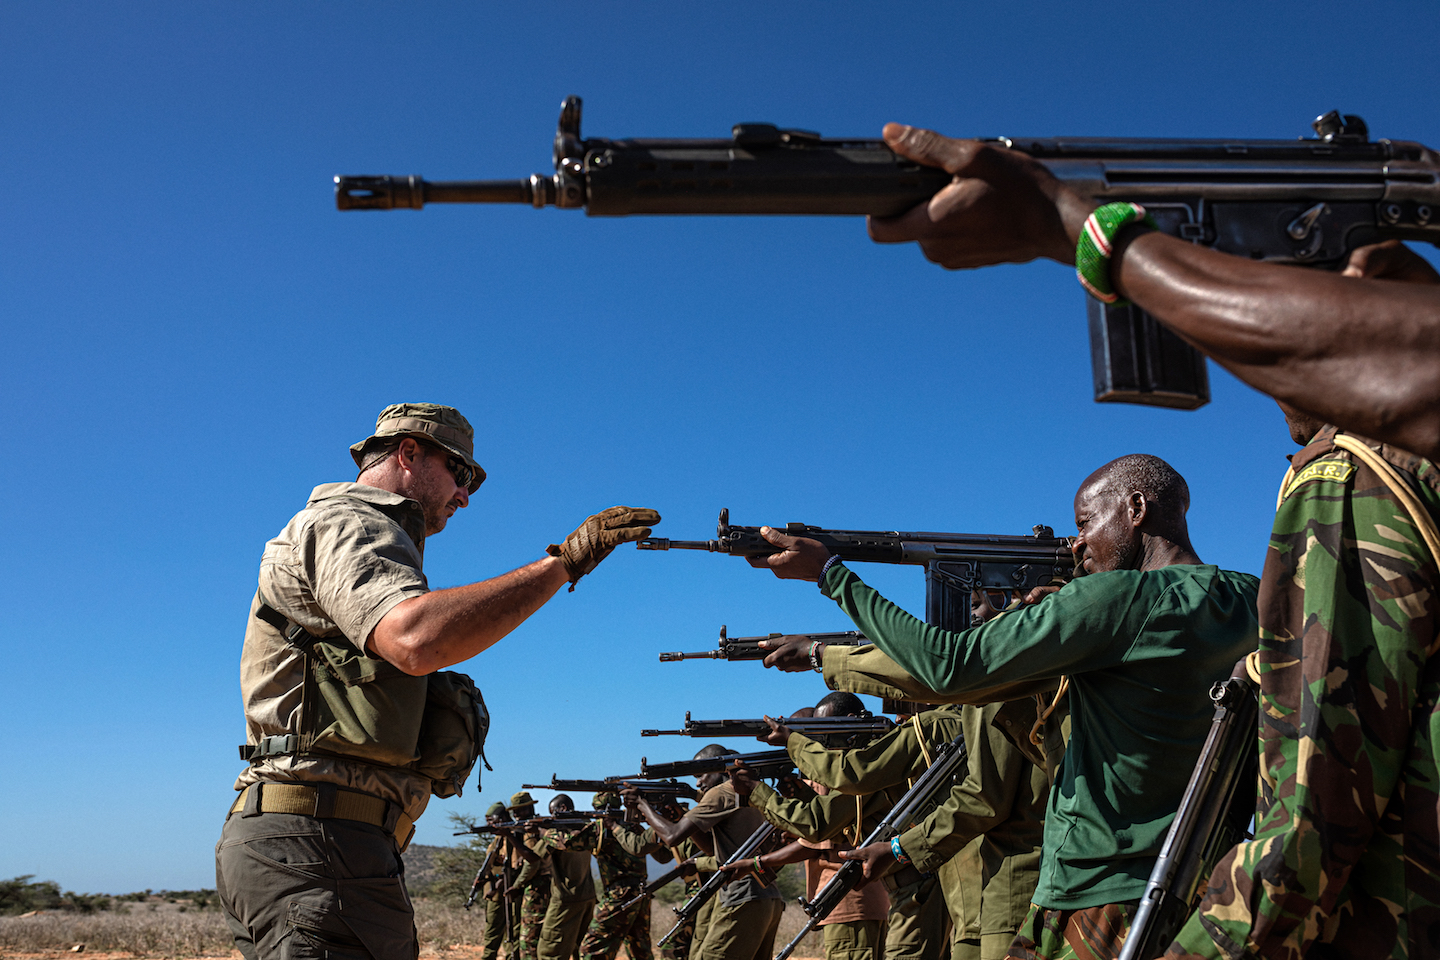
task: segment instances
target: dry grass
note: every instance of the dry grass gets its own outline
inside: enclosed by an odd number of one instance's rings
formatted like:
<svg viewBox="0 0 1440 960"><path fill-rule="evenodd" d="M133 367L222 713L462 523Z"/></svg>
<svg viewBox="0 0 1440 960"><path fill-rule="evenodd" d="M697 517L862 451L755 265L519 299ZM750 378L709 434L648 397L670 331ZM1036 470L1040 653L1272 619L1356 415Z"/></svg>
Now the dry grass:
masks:
<svg viewBox="0 0 1440 960"><path fill-rule="evenodd" d="M169 903L138 903L123 905L112 910L86 914L66 911L47 911L28 916L0 918L0 955L40 954L70 951L76 944L84 944L86 952L110 952L142 957L181 958L231 956L233 941L219 908L183 908Z"/></svg>
<svg viewBox="0 0 1440 960"><path fill-rule="evenodd" d="M229 958L238 956L220 910L214 906L204 909L152 902L127 905L116 910L86 914L61 911L45 912L30 916L0 918L0 954L7 958L67 955L76 944L85 944L84 952L148 958ZM445 954L446 960L468 960L479 957L484 924L482 909L466 912L458 903L420 898L414 901L422 955ZM794 903L788 905L777 936L777 949L789 941L804 923L804 915ZM674 922L670 908L656 904L652 910L652 942L664 934ZM818 934L809 935L796 952L797 957L817 957L824 954Z"/></svg>

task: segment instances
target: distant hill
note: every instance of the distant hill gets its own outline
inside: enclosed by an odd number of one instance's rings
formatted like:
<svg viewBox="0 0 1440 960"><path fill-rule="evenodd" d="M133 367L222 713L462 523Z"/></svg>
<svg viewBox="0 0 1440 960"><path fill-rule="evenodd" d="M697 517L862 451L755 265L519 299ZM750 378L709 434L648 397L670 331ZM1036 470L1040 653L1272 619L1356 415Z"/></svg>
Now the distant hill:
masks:
<svg viewBox="0 0 1440 960"><path fill-rule="evenodd" d="M450 848L436 845L412 844L404 853L406 887L413 893L427 888L440 879L435 860L436 854Z"/></svg>

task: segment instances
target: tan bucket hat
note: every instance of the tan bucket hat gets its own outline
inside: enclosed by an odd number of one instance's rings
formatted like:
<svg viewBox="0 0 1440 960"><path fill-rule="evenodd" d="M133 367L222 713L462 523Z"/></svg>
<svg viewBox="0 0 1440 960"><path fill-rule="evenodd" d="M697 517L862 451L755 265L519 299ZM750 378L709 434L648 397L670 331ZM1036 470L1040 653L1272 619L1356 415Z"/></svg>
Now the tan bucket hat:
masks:
<svg viewBox="0 0 1440 960"><path fill-rule="evenodd" d="M397 403L385 407L378 416L374 434L351 446L350 450L357 467L362 463L366 447L374 440L398 436L413 436L425 439L456 455L475 471L475 475L467 491L473 495L486 477L486 473L475 460L473 454L474 431L468 420L453 407L431 403Z"/></svg>

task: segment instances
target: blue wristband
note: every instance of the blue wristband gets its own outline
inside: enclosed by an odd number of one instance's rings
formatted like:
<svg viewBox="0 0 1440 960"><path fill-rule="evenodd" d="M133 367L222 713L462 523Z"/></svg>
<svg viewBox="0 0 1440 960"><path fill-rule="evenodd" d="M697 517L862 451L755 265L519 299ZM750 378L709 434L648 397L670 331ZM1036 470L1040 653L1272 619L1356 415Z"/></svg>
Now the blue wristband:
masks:
<svg viewBox="0 0 1440 960"><path fill-rule="evenodd" d="M897 862L901 865L907 865L911 864L911 860L904 852L901 846L899 837L897 836L890 841L890 847L892 855Z"/></svg>
<svg viewBox="0 0 1440 960"><path fill-rule="evenodd" d="M830 556L822 567L822 570L817 582L817 587L823 591L823 583L831 567L842 561L842 558L838 554Z"/></svg>

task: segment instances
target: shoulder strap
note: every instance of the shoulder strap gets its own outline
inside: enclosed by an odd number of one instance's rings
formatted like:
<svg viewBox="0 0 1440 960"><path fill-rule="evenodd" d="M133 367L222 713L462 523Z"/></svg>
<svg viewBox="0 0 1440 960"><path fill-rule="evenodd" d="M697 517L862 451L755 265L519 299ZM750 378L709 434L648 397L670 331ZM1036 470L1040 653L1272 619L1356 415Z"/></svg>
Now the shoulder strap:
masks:
<svg viewBox="0 0 1440 960"><path fill-rule="evenodd" d="M1353 454L1377 473L1408 512L1436 562L1440 564L1440 532L1432 516L1402 477L1397 469L1367 445L1352 437L1338 433L1334 439L1336 446Z"/></svg>

